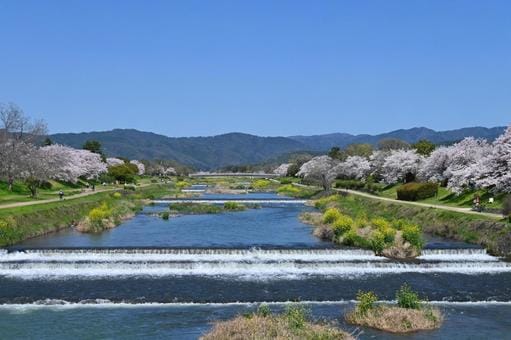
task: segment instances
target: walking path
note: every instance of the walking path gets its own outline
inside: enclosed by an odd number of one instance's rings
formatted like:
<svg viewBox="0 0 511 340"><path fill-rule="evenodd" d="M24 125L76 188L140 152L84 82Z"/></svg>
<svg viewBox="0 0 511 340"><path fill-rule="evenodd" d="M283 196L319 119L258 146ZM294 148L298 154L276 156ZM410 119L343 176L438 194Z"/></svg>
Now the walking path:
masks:
<svg viewBox="0 0 511 340"><path fill-rule="evenodd" d="M490 213L484 212L480 212L474 211L470 208L456 207L449 206L417 202L407 201L398 200L390 198L378 196L371 194L363 192L347 189L332 189L338 192L344 192L368 198L400 204L419 206L422 207L439 209L476 215L480 216L484 216L497 219L501 219L503 217L499 214ZM312 187L302 184L294 183L294 185L305 187Z"/></svg>
<svg viewBox="0 0 511 340"><path fill-rule="evenodd" d="M26 206L43 204L62 201L57 197L55 198L35 201L19 202L0 205L0 209L4 209L20 207ZM93 191L92 190L84 192L70 196L64 198L65 201L92 195L101 193L106 192L115 191L123 188L110 188L108 189L100 189ZM146 187L152 184L142 184L136 188Z"/></svg>

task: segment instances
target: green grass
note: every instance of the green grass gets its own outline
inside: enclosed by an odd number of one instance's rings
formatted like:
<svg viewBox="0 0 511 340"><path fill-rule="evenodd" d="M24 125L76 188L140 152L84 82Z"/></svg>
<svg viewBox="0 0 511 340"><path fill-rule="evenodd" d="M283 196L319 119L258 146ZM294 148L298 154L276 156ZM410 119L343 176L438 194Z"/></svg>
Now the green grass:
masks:
<svg viewBox="0 0 511 340"><path fill-rule="evenodd" d="M50 199L55 199L59 197L59 191L64 191L64 197L71 197L74 195L91 190L91 188L87 189L87 182L82 180L76 183L67 183L51 180L51 189L39 189L37 197L34 198L30 196L30 192L27 187L23 182L15 182L13 188L12 192L8 190L8 185L4 182L0 182L0 206L3 204L9 204L13 203L38 201ZM104 186L99 184L95 186L97 191L116 189L122 189L123 185L108 185ZM138 177L137 180L138 185L145 185L150 184L153 178L149 177Z"/></svg>
<svg viewBox="0 0 511 340"><path fill-rule="evenodd" d="M0 246L5 246L17 243L25 239L49 233L61 229L66 228L76 223L85 217L92 209L97 207L103 202L110 202L116 199L113 192L99 192L93 195L60 201L41 204L24 206L12 208L0 209ZM135 200L139 199L160 197L169 192L168 187L157 185L153 185L147 187L141 188L134 192L124 192L123 197L129 199Z"/></svg>
<svg viewBox="0 0 511 340"><path fill-rule="evenodd" d="M390 220L403 219L420 226L424 232L448 238L481 245L487 248L491 253L502 256L511 256L511 224L504 219L500 220L485 216L424 207L414 206L397 202L389 202L353 195L336 195L331 197L320 200L319 207L323 209L327 206L335 206L343 213L355 218L365 217L369 219L380 217Z"/></svg>
<svg viewBox="0 0 511 340"><path fill-rule="evenodd" d="M417 201L423 203L469 208L472 207L472 202L476 194L481 197L481 203L489 208L500 209L502 208L502 203L505 196L504 194L499 194L495 195L485 190L468 191L461 194L462 195L457 195L444 187L439 187L439 191L437 196ZM394 199L397 198L396 188L401 184L389 186L386 189L378 193L378 196ZM491 197L495 198L493 204L489 204L487 200Z"/></svg>

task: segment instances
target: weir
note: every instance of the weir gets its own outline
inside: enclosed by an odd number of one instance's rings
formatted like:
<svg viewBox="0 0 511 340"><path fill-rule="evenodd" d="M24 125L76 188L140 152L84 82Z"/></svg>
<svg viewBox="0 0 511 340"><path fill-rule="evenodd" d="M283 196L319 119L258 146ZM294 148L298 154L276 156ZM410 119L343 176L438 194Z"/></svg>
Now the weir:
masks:
<svg viewBox="0 0 511 340"><path fill-rule="evenodd" d="M200 198L202 199L183 199L161 200L153 200L152 202L156 204L188 203L219 204L224 204L227 202L241 203L252 204L266 204L264 205L273 204L293 204L302 205L306 203L306 200L286 199L206 199Z"/></svg>
<svg viewBox="0 0 511 340"><path fill-rule="evenodd" d="M404 273L449 273L472 274L511 272L511 264L489 255L482 249L444 249L426 250L423 255L414 261L396 261L374 255L371 251L356 249L199 249L192 248L186 249L164 248L160 249L28 249L0 255L0 276L30 279L39 278L147 276L151 277L174 276L219 276L245 280L255 280L296 279L312 276L348 277L362 275L388 275Z"/></svg>

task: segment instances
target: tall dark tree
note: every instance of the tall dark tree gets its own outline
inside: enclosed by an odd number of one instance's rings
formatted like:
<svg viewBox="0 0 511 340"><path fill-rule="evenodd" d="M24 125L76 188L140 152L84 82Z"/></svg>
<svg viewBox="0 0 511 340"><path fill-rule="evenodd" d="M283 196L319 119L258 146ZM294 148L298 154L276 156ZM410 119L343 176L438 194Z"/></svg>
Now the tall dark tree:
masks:
<svg viewBox="0 0 511 340"><path fill-rule="evenodd" d="M410 149L410 144L402 140L394 138L389 138L387 139L383 139L378 142L378 149L383 151L400 150L406 150Z"/></svg>
<svg viewBox="0 0 511 340"><path fill-rule="evenodd" d="M416 151L419 154L427 157L428 156L435 150L436 147L437 146L430 141L425 139L423 139L414 144L413 147Z"/></svg>
<svg viewBox="0 0 511 340"><path fill-rule="evenodd" d="M342 150L338 147L332 147L329 152L328 155L330 157L334 159L343 160L345 157L343 150Z"/></svg>
<svg viewBox="0 0 511 340"><path fill-rule="evenodd" d="M82 148L91 152L99 154L103 154L102 150L102 146L100 142L96 140L87 140L84 144Z"/></svg>

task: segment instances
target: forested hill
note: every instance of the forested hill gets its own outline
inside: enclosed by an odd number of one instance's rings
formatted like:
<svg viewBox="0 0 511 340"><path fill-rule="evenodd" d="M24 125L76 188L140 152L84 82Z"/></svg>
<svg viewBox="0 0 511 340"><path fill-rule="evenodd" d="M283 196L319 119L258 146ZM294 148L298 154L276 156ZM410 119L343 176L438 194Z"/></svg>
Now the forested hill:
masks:
<svg viewBox="0 0 511 340"><path fill-rule="evenodd" d="M479 127L471 127L445 131L437 131L423 127L418 127L409 129L402 129L376 135L370 135L366 134L354 135L343 133L337 133L321 135L307 136L294 136L288 137L294 140L305 144L309 150L327 150L334 146L344 147L350 144L359 143L368 143L376 146L381 139L400 139L410 143L414 143L422 139L426 139L436 144L452 143L469 136L480 138L484 138L491 141L504 132L505 127L495 127L491 128Z"/></svg>
<svg viewBox="0 0 511 340"><path fill-rule="evenodd" d="M337 133L325 135L281 137L263 137L240 133L232 133L208 137L184 137L176 138L130 129L117 129L102 132L68 133L55 134L49 137L55 142L79 148L88 140L97 140L101 142L107 155L124 157L132 159L172 159L184 164L193 166L198 169L211 169L229 165L259 163L279 156L283 154L299 151L325 151L334 146L342 147L354 143L370 143L376 145L380 139L397 138L412 143L422 139L427 139L439 144L460 140L468 136L480 137L493 140L504 131L504 127L487 128L479 127L438 132L427 128L415 128L395 131L377 135L354 135L342 133Z"/></svg>

